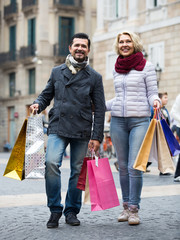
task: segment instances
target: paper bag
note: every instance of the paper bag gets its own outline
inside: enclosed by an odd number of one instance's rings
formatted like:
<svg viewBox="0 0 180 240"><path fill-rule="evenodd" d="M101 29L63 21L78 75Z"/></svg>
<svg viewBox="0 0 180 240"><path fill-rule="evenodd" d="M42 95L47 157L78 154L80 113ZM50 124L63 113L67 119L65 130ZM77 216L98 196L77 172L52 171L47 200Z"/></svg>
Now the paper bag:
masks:
<svg viewBox="0 0 180 240"><path fill-rule="evenodd" d="M177 140L169 127L165 120L166 119L162 119L161 121L161 125L166 139L168 145L171 153L173 157L174 156L180 154L180 146Z"/></svg>
<svg viewBox="0 0 180 240"><path fill-rule="evenodd" d="M154 133L155 132L156 122L157 121L156 119L152 119L148 128L146 134L142 143L139 151L134 164L133 167L135 169L137 169L145 172L151 149Z"/></svg>
<svg viewBox="0 0 180 240"><path fill-rule="evenodd" d="M86 180L87 170L87 161L90 160L95 159L92 157L85 157L83 161L83 163L80 174L78 179L77 188L83 191L85 191Z"/></svg>
<svg viewBox="0 0 180 240"><path fill-rule="evenodd" d="M91 203L91 211L105 210L106 209L114 207L119 205L119 201L112 173L110 167L108 158L104 158L102 159L98 159L98 165L97 167L96 160L91 160L87 161L88 174L89 182L90 199Z"/></svg>
<svg viewBox="0 0 180 240"><path fill-rule="evenodd" d="M25 120L18 136L14 146L13 148L8 162L3 176L11 178L18 180L23 180L24 178L24 168L25 152L26 134L27 123L27 119L25 119Z"/></svg>
<svg viewBox="0 0 180 240"><path fill-rule="evenodd" d="M25 178L44 178L45 166L44 164L45 162L44 139L43 125L42 116L37 114L32 116L28 117L28 120L26 134L26 138L25 159Z"/></svg>
<svg viewBox="0 0 180 240"><path fill-rule="evenodd" d="M171 156L170 153L166 140L164 134L160 121L158 119L157 124L157 142L158 160L158 168L161 173L165 173L174 172L175 169L173 161Z"/></svg>

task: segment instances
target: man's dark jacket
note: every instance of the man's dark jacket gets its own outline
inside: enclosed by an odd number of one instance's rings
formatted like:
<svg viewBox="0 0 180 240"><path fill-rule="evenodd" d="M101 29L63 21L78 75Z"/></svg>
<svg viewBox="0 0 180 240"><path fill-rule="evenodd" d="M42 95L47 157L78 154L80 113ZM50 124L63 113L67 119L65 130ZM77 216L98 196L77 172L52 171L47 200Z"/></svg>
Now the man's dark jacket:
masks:
<svg viewBox="0 0 180 240"><path fill-rule="evenodd" d="M45 109L50 103L54 97L54 103L53 107L49 112L49 123L48 134L57 134L60 136L71 138L88 139L86 140L92 139L102 141L103 137L104 122L105 110L105 104L104 93L101 75L94 70L89 66L81 70L76 74L72 74L66 64L61 65L53 68L50 78L45 88L35 101L34 103L39 103L39 113ZM94 115L92 109L92 105L94 109Z"/></svg>

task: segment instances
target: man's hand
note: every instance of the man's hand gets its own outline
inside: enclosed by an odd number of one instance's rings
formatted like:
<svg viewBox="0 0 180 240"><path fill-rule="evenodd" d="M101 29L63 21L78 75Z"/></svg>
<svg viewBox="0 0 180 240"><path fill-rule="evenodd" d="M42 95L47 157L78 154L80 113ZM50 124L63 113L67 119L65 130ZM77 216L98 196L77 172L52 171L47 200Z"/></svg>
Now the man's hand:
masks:
<svg viewBox="0 0 180 240"><path fill-rule="evenodd" d="M88 146L88 148L91 152L93 149L96 153L97 152L100 146L100 142L97 140L90 140Z"/></svg>
<svg viewBox="0 0 180 240"><path fill-rule="evenodd" d="M34 116L36 114L39 109L39 104L33 104L29 107L31 114L33 111Z"/></svg>

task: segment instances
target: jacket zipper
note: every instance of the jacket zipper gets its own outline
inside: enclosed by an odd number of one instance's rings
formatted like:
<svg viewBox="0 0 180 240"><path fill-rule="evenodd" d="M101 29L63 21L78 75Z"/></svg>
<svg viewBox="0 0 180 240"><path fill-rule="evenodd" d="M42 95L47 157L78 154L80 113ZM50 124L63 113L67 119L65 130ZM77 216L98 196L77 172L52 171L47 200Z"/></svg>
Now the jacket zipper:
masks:
<svg viewBox="0 0 180 240"><path fill-rule="evenodd" d="M125 85L125 81L127 74L124 74L123 81L123 103L125 103L126 96ZM125 106L124 108L125 104L123 104L122 106L123 110L122 108L123 117L125 117Z"/></svg>

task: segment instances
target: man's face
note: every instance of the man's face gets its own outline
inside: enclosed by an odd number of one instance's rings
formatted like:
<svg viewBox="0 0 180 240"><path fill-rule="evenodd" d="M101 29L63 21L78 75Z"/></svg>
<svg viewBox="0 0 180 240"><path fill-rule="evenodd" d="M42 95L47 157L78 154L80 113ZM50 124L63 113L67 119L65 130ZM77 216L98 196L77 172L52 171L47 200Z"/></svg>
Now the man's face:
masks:
<svg viewBox="0 0 180 240"><path fill-rule="evenodd" d="M83 62L90 51L88 47L88 41L87 39L75 38L74 37L73 43L70 47L69 45L69 50L71 54L77 62Z"/></svg>

